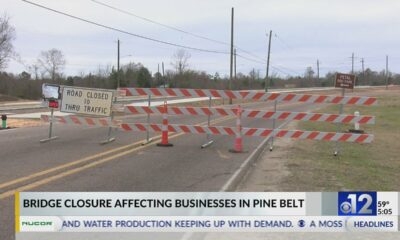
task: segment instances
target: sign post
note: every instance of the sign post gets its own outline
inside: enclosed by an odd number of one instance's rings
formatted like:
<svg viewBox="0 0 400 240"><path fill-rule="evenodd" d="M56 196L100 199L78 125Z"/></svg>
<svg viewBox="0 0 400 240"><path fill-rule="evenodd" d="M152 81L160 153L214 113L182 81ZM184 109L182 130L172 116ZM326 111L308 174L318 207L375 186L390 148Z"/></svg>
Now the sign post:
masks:
<svg viewBox="0 0 400 240"><path fill-rule="evenodd" d="M206 137L206 143L202 144L201 147L201 148L205 148L211 145L214 141L210 139L210 134L207 134ZM211 117L210 113L208 116L207 125L209 127L210 127ZM212 97L209 97L209 109L211 108L212 102Z"/></svg>
<svg viewBox="0 0 400 240"><path fill-rule="evenodd" d="M335 88L341 88L341 96L344 97L345 95L345 89L354 89L355 82L356 80L356 76L352 74L349 74L337 73L335 77ZM339 153L339 143L337 140L335 143L335 147L334 156L337 156ZM343 113L344 108L344 104L342 102L339 107L339 115ZM341 124L337 122L337 133L342 131L341 130Z"/></svg>
<svg viewBox="0 0 400 240"><path fill-rule="evenodd" d="M58 109L59 105L58 101L61 97L60 92L60 85L44 84L42 86L42 95L44 102L48 102L48 106L51 110L51 113L49 127L49 131L48 138L40 140L40 143L43 143L57 139L58 139L58 136L53 136L53 131L54 113L54 109Z"/></svg>

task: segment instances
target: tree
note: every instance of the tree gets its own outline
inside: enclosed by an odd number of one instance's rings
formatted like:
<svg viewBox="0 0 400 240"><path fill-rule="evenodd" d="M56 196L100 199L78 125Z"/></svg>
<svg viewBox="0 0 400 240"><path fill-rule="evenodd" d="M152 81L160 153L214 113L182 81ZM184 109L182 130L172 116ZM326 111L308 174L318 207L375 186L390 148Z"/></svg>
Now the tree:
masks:
<svg viewBox="0 0 400 240"><path fill-rule="evenodd" d="M177 74L181 74L185 72L188 68L189 64L188 63L189 58L191 57L190 53L183 49L178 49L174 54L172 58L172 62L171 63L173 67L174 67Z"/></svg>
<svg viewBox="0 0 400 240"><path fill-rule="evenodd" d="M141 67L138 72L137 81L138 88L139 87L150 87L151 85L151 75L148 69L144 67Z"/></svg>
<svg viewBox="0 0 400 240"><path fill-rule="evenodd" d="M12 41L15 39L15 31L14 27L10 25L9 20L10 18L5 14L2 16L0 16L0 70L6 68L9 60L12 56L14 52L13 47Z"/></svg>
<svg viewBox="0 0 400 240"><path fill-rule="evenodd" d="M28 66L28 71L32 74L34 75L34 79L37 80L39 79L39 76L40 64L37 62L34 63Z"/></svg>
<svg viewBox="0 0 400 240"><path fill-rule="evenodd" d="M58 76L58 78L61 76L63 68L65 67L66 62L65 58L63 54L60 50L54 48L47 51L42 51L39 57L38 61L43 69L44 74L49 74L49 75L52 81L55 81Z"/></svg>
<svg viewBox="0 0 400 240"><path fill-rule="evenodd" d="M19 78L25 80L30 80L31 78L31 76L28 72L24 71L23 72L19 74Z"/></svg>
<svg viewBox="0 0 400 240"><path fill-rule="evenodd" d="M305 75L306 78L311 79L313 78L315 72L314 71L311 66L310 66L306 68Z"/></svg>

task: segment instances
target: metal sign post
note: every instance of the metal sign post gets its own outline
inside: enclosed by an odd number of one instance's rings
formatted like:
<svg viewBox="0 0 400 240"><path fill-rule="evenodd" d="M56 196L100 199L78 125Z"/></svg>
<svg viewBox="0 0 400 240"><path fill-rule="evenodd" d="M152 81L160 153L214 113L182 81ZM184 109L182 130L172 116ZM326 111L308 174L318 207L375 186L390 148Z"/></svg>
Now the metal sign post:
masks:
<svg viewBox="0 0 400 240"><path fill-rule="evenodd" d="M275 117L272 121L273 126L272 127L273 131L270 142L270 146L269 150L271 151L273 150L274 138L274 134L276 125L276 121ZM274 104L274 111L276 114L277 108L277 102L275 99Z"/></svg>
<svg viewBox="0 0 400 240"><path fill-rule="evenodd" d="M335 87L337 88L341 88L341 96L344 97L345 95L345 89L354 89L355 84L356 80L356 76L352 74L349 74L337 73L335 77ZM334 156L337 156L339 153L339 142L335 140L335 147ZM343 113L344 104L342 102L339 107L339 115ZM337 133L341 133L341 124L337 122Z"/></svg>
<svg viewBox="0 0 400 240"><path fill-rule="evenodd" d="M99 143L101 144L105 144L115 141L115 137L110 136L112 135L112 128L114 127L110 126L109 126L107 135L107 139ZM115 111L111 110L110 121L112 123L114 119L114 112ZM116 96L113 100L113 104L115 104L117 102L117 98Z"/></svg>
<svg viewBox="0 0 400 240"><path fill-rule="evenodd" d="M339 143L337 140L335 143L335 149L334 156L337 156L339 153ZM343 112L344 104L340 104L339 109L339 114L340 116ZM341 132L341 124L339 123L337 123L337 133ZM345 95L345 88L342 88L341 92L341 96L344 97Z"/></svg>
<svg viewBox="0 0 400 240"><path fill-rule="evenodd" d="M146 134L146 141L141 144L144 145L145 145L153 141L152 137L151 139L150 137L150 133L148 128L147 127ZM148 107L152 106L151 105L151 95L148 95ZM150 113L147 113L147 124L150 125Z"/></svg>
<svg viewBox="0 0 400 240"><path fill-rule="evenodd" d="M212 140L210 140L210 136L211 138L210 134L207 134L206 136L206 140L207 142L201 145L201 148L205 148L211 145L211 143L212 145L214 141ZM210 127L210 122L211 116L209 113L208 117L207 126ZM209 109L211 108L212 102L212 97L209 97Z"/></svg>
<svg viewBox="0 0 400 240"><path fill-rule="evenodd" d="M54 140L58 138L58 136L52 136L53 131L52 131L54 119L54 108L51 108L51 114L50 118L49 133L48 138L40 140L40 143L44 143L49 141Z"/></svg>
<svg viewBox="0 0 400 240"><path fill-rule="evenodd" d="M42 96L44 101L51 110L50 122L49 127L49 131L48 138L40 140L40 143L44 143L58 138L57 136L53 136L53 132L54 114L54 109L58 109L59 105L58 101L61 97L60 91L61 87L58 85L46 84L42 84Z"/></svg>

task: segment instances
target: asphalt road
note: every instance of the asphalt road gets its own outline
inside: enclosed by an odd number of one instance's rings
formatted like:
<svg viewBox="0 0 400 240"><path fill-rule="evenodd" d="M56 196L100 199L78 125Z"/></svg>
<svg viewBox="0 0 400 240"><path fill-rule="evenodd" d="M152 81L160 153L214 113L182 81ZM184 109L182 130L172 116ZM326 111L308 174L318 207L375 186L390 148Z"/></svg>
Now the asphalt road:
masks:
<svg viewBox="0 0 400 240"><path fill-rule="evenodd" d="M228 151L233 145L234 138L230 136L211 136L215 143L204 150L199 147L206 142L206 135L182 134L171 134L170 141L175 145L169 148L157 147L154 143L159 142L158 134L151 134L156 138L153 144L143 145L139 144L145 139L146 133L114 131L117 141L101 146L99 142L106 139L107 128L86 128L67 125L55 125L55 132L60 138L54 141L45 143L39 143L40 139L46 138L48 131L48 126L35 127L0 131L0 239L14 239L14 192L19 191L219 191L241 164L264 139L258 137L244 138L244 147L247 152L236 154ZM169 116L170 123L195 124L206 123L207 117L177 116ZM267 128L272 126L271 121L259 119L242 119L243 127L262 127ZM302 104L281 103L278 110L306 111L310 106ZM236 120L232 118L213 118L213 125L234 126ZM253 103L244 107L263 109L272 109L271 104L261 103ZM145 116L137 116L124 119L125 122L145 122ZM161 116L152 116L152 122L161 123Z"/></svg>

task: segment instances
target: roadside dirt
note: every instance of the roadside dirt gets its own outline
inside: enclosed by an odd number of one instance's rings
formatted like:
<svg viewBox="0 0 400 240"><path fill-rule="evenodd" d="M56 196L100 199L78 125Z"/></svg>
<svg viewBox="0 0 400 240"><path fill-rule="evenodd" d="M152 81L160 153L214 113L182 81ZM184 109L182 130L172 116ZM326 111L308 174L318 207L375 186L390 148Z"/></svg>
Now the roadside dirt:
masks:
<svg viewBox="0 0 400 240"><path fill-rule="evenodd" d="M286 191L283 188L284 183L290 175L290 171L286 160L294 142L292 140L284 138L274 139L274 149L270 153L268 147L257 162L253 164L247 175L242 183L238 186L237 191L263 192ZM295 128L297 123L292 122L285 128Z"/></svg>
<svg viewBox="0 0 400 240"><path fill-rule="evenodd" d="M10 119L8 120L7 121L7 126L11 128L15 128L28 127L40 126L46 124L38 119Z"/></svg>

